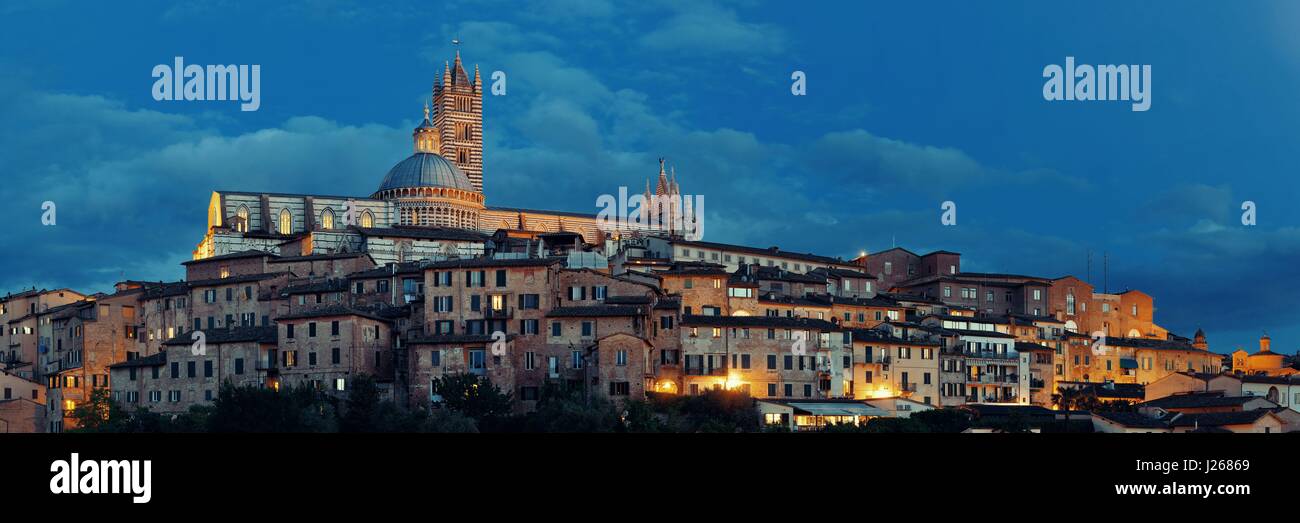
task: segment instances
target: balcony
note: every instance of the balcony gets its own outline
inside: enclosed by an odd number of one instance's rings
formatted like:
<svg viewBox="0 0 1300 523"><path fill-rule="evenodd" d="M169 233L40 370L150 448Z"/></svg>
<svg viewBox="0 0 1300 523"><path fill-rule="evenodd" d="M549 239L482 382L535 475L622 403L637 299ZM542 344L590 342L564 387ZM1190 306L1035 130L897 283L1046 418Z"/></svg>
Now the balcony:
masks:
<svg viewBox="0 0 1300 523"><path fill-rule="evenodd" d="M514 317L514 307L507 307L499 309L494 309L489 307L484 309L483 316L486 319L510 319Z"/></svg>
<svg viewBox="0 0 1300 523"><path fill-rule="evenodd" d="M918 388L918 384L914 382L910 383L899 383L898 386L900 392L917 392Z"/></svg>
<svg viewBox="0 0 1300 523"><path fill-rule="evenodd" d="M988 374L984 374L977 376L968 376L967 380L969 383L992 384L1014 384L1018 383L1018 376L1014 375L1005 375L1001 376Z"/></svg>
<svg viewBox="0 0 1300 523"><path fill-rule="evenodd" d="M1018 355L1011 353L1000 353L992 351L985 351L963 350L961 354L970 358L989 359L1012 360L1018 359Z"/></svg>
<svg viewBox="0 0 1300 523"><path fill-rule="evenodd" d="M684 369L684 374L691 376L728 376L728 370L724 367L722 368L705 369L703 368L688 368Z"/></svg>

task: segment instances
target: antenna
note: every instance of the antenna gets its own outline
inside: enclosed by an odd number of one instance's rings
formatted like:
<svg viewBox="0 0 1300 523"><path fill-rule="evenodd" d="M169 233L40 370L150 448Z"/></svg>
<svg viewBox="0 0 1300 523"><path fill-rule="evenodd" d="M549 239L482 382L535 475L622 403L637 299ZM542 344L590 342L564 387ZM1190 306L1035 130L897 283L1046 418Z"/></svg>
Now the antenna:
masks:
<svg viewBox="0 0 1300 523"><path fill-rule="evenodd" d="M1103 280L1104 292L1105 293L1109 294L1108 283L1108 252L1104 250Z"/></svg>

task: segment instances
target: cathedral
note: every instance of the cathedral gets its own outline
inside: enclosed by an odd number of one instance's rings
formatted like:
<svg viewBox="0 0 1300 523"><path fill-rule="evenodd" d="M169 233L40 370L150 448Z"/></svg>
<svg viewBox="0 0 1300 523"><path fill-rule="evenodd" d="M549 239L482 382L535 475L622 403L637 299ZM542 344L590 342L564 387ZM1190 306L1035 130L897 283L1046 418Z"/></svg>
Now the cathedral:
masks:
<svg viewBox="0 0 1300 523"><path fill-rule="evenodd" d="M373 193L367 196L342 196L230 191L213 192L209 202L207 232L192 254L196 260L257 249L287 256L295 255L367 252L379 263L483 255L490 235L502 230L530 233L571 232L580 234L587 244L602 245L607 238L593 214L488 206L483 191L483 83L477 65L471 78L457 52L453 62L446 63L440 79L435 83L421 123L413 131L413 153L390 168ZM679 193L675 178L667 180L662 160L656 194Z"/></svg>

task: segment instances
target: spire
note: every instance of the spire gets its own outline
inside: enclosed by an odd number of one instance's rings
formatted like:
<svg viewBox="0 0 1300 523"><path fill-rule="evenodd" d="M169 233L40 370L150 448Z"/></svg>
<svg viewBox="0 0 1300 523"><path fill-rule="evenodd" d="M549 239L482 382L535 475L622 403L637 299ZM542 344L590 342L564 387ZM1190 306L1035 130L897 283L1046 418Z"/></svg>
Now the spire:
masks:
<svg viewBox="0 0 1300 523"><path fill-rule="evenodd" d="M413 135L414 149L416 153L431 153L440 154L441 141L438 130L434 127L430 119L430 109L427 101L424 106L424 118L421 124L414 130Z"/></svg>
<svg viewBox="0 0 1300 523"><path fill-rule="evenodd" d="M659 159L660 168L658 177L658 181L655 192L658 195L663 195L667 193L668 185L667 175L665 169L665 159L661 156Z"/></svg>
<svg viewBox="0 0 1300 523"><path fill-rule="evenodd" d="M463 66L459 51L459 47L457 48L451 72L452 73L451 82L454 85L468 85L469 81L467 74ZM457 40L453 42L458 46L459 46L459 41Z"/></svg>

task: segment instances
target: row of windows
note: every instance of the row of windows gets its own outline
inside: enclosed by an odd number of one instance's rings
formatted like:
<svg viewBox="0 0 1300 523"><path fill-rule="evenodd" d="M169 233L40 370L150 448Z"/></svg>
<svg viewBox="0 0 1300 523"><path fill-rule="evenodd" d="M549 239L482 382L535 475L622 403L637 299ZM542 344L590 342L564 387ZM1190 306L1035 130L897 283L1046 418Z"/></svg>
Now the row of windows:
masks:
<svg viewBox="0 0 1300 523"><path fill-rule="evenodd" d="M224 324L217 318L213 316L206 317L206 321L207 329L210 330L224 327L227 328L235 326L250 327L257 325L255 313L241 313L237 320L234 314L226 314L224 320ZM193 318L193 330L197 331L203 329L203 318ZM270 326L269 316L263 315L260 320L260 326L265 327Z"/></svg>
<svg viewBox="0 0 1300 523"><path fill-rule="evenodd" d="M203 295L204 303L216 303L219 295L219 289L205 289ZM235 300L236 287L226 287L224 290L224 301L231 302ZM253 286L245 286L240 293L244 300L252 300L254 297Z"/></svg>
<svg viewBox="0 0 1300 523"><path fill-rule="evenodd" d="M338 320L330 321L330 336L340 336L340 323ZM317 322L307 322L307 333L308 337L317 337ZM295 324L290 323L286 325L286 339L295 339ZM376 324L374 328L375 339L379 339L379 328Z"/></svg>
<svg viewBox="0 0 1300 523"><path fill-rule="evenodd" d="M294 233L293 214L289 209L283 207L278 214L277 227L276 231L280 234L288 235ZM250 212L247 206L241 205L237 210L236 215L237 219L234 224L234 228L240 232L248 232ZM320 214L319 222L322 229L336 229L336 217L334 211L326 207ZM374 227L374 217L370 210L364 210L357 219L357 223L362 227Z"/></svg>
<svg viewBox="0 0 1300 523"><path fill-rule="evenodd" d="M694 250L687 248L682 248L680 251L682 257L689 258L694 253L697 259L702 260L709 259L713 261L721 261L725 263L731 263L733 259L733 255L729 253L709 252L702 250ZM752 257L747 257L743 255L738 255L735 257L737 264L742 264L765 265L770 267L777 266L787 269L791 268L790 262L782 260L764 259L756 256ZM803 264L796 261L793 265L793 269L798 272L806 270L810 271L818 268L811 264Z"/></svg>

